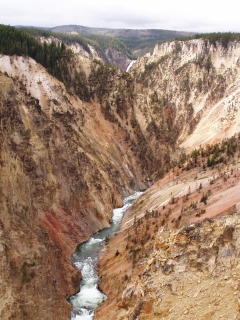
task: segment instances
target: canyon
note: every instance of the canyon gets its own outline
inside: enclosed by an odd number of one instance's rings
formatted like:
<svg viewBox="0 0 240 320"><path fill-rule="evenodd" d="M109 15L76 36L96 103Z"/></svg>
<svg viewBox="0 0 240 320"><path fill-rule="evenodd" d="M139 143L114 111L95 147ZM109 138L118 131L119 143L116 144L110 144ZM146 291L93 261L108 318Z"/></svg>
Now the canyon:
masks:
<svg viewBox="0 0 240 320"><path fill-rule="evenodd" d="M110 238L98 267L101 278L100 287L109 298L96 310L95 319L103 319L108 313L110 319L151 319L167 318L192 319L205 305L212 305L200 315L205 319L220 319L228 314L231 319L238 319L239 281L238 277L239 185L238 135L240 123L239 109L240 43L234 40L224 47L221 41L214 43L204 38L182 41L172 41L155 47L154 52L138 59L127 73L117 68L104 64L99 56L93 53L94 59L78 44L72 45L71 69L74 82L74 69L82 73L82 80L77 93L49 74L47 70L30 57L0 55L0 220L0 247L2 259L0 267L0 315L2 319L70 319L71 304L66 300L79 290L80 274L71 262L71 256L77 245L85 241L95 232L111 225L112 209L123 205L122 199L136 190L145 189L155 182L134 204L124 217L121 230ZM225 162L209 166L207 155L193 154L198 149L206 151L211 146L235 135L236 148L229 155L226 148L222 152ZM86 98L81 88L91 93L91 99ZM211 302L207 301L212 287L214 291ZM200 199L207 194L206 204ZM224 310L226 304L230 311Z"/></svg>

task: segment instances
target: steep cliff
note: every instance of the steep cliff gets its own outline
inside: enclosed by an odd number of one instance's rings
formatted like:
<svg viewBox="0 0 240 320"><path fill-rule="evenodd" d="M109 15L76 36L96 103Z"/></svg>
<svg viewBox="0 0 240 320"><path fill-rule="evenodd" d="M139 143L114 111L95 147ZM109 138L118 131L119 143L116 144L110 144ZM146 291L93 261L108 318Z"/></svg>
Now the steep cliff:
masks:
<svg viewBox="0 0 240 320"><path fill-rule="evenodd" d="M239 225L239 63L240 54L238 42L232 42L225 46L219 42L214 43L204 40L193 40L181 42L173 42L156 47L153 55L148 55L138 60L129 71L136 78L135 99L136 116L144 134L151 145L174 138L181 149L173 148L176 152L168 156L172 161L172 169L141 196L123 218L121 230L111 238L102 254L99 266L101 278L100 287L109 298L96 310L96 319L103 319L107 313L111 319L204 319L239 318L239 281L238 277L239 255L238 233ZM172 135L174 127L177 135ZM213 145L221 140L219 145Z"/></svg>
<svg viewBox="0 0 240 320"><path fill-rule="evenodd" d="M17 91L13 79L1 74L0 78L1 88L1 144L0 188L1 232L1 273L0 314L2 319L15 319L38 318L52 319L55 314L61 319L69 317L70 307L64 298L76 291L79 280L79 274L69 262L71 252L74 247L74 240L67 238L63 222L57 221L56 216L57 203L53 203L58 191L54 174L47 168L52 166L47 148L50 125L43 113L37 100L27 94L24 86L19 86ZM64 206L58 214L59 218L64 211ZM51 228L52 223L51 233L46 230ZM45 140L41 139L45 135Z"/></svg>
<svg viewBox="0 0 240 320"><path fill-rule="evenodd" d="M73 51L78 58L86 57L91 60L96 59L104 63L110 64L117 67L125 72L131 60L130 57L131 57L131 53L122 43L123 47L120 46L118 51L115 47L118 47L115 45L114 47L114 41L118 41L112 37L112 47L110 42L105 39L99 39L100 43L98 43L98 39L93 40L81 38L85 43L85 47L75 40L69 35L68 43L67 47ZM47 42L49 45L52 41L58 44L64 42L64 36L62 35L63 39L59 39L59 33L55 37L53 32L52 35L46 36L48 35L42 36L40 35L36 38L42 43ZM102 43L106 42L106 44L101 46L101 41ZM24 30L29 30L28 28ZM119 50L122 49L122 51Z"/></svg>
<svg viewBox="0 0 240 320"><path fill-rule="evenodd" d="M105 270L102 274L105 282L104 288L109 294L110 300L105 302L96 312L96 319L105 319L107 313L110 319L139 319L143 320L160 319L219 319L224 318L239 319L239 240L239 210L235 214L212 220L208 220L179 229L160 229L155 234L151 243L147 242L142 249L136 242L137 257L142 254L141 259L135 258L134 266L129 268L132 259L129 253L126 263L122 260L125 254L124 249L120 247L118 257L111 258L112 262L106 261ZM107 276L112 273L115 277L114 286ZM141 234L140 226L136 231Z"/></svg>
<svg viewBox="0 0 240 320"><path fill-rule="evenodd" d="M77 245L99 229L108 226L111 219L113 207L121 206L123 196L144 185L132 155L128 152L121 134L115 135L117 125L110 124L104 118L99 105L84 103L74 96L70 96L63 85L50 75L33 60L25 57L0 56L0 67L3 72L0 77L1 89L1 137L0 197L1 209L1 248L3 260L1 274L1 319L8 319L12 316L17 319L36 318L52 319L56 316L60 319L67 319L70 314L70 306L65 299L78 290L80 276L71 263L71 255Z"/></svg>
<svg viewBox="0 0 240 320"><path fill-rule="evenodd" d="M186 157L185 164L175 167L161 180L157 182L142 195L133 205L123 218L121 230L111 238L102 254L99 265L99 272L101 276L100 287L109 298L98 307L95 319L104 319L106 314L112 319L183 319L219 319L224 318L239 319L239 301L240 297L239 288L239 224L240 202L239 185L240 187L238 137L235 151L227 156L227 147L224 152L220 146L213 148L212 153L206 155L207 149L196 157ZM213 160L216 150L220 150L218 160L215 164L207 159ZM229 139L229 146L233 144L233 140Z"/></svg>
<svg viewBox="0 0 240 320"><path fill-rule="evenodd" d="M239 42L232 42L225 46L219 42L212 43L208 40L198 39L199 40L178 41L157 45L152 55L147 55L136 62L131 69L131 73L136 77L137 83L142 84L137 91L136 103L138 107L138 119L142 128L146 128L146 134L156 133L157 141L162 141L162 139L177 140L178 146L190 149L208 143L214 143L231 136L239 130L239 114L238 110L239 100L239 80L240 46ZM157 143L153 139L152 143Z"/></svg>

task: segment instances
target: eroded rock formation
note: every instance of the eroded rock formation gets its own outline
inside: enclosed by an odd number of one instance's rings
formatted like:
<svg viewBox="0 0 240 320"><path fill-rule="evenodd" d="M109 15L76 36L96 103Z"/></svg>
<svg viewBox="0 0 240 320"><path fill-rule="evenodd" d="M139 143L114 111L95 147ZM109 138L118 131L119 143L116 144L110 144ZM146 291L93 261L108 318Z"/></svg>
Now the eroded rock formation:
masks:
<svg viewBox="0 0 240 320"><path fill-rule="evenodd" d="M99 266L99 272L101 276L100 287L109 298L96 309L96 319L104 319L106 313L112 319L179 319L219 319L228 317L232 319L238 319L240 311L239 306L240 293L239 288L239 224L240 202L239 187L240 183L238 150L235 157L231 157L226 164L217 165L213 168L207 166L203 171L199 164L205 165L205 160L201 158L192 169L175 168L161 180L148 189L133 205L123 218L121 230L111 238L102 254Z"/></svg>
<svg viewBox="0 0 240 320"><path fill-rule="evenodd" d="M108 226L111 220L112 208L122 205L121 197L144 185L134 163L122 144L114 134L114 127L108 125L101 113L98 105L86 105L76 98L68 95L63 85L48 75L44 69L29 58L3 56L1 60L1 69L6 71L0 76L1 88L1 137L0 197L1 205L1 249L2 253L1 276L2 287L1 292L1 319L7 319L12 316L17 319L36 318L52 319L56 316L60 319L70 318L70 306L65 299L79 289L79 274L71 263L71 255L77 245L99 229Z"/></svg>
<svg viewBox="0 0 240 320"><path fill-rule="evenodd" d="M187 227L178 229L161 229L154 235L153 246L147 254L147 258L136 262L135 271L132 275L131 271L125 274L128 278L125 283L124 289L115 298L117 302L112 307L109 301L109 307L99 309L96 314L96 319L104 319L106 311L110 319L173 319L190 319L194 318L201 319L217 319L224 318L239 319L239 257L239 211L233 215L223 217L213 220L206 220L200 223L192 224ZM115 290L121 288L121 284L115 281Z"/></svg>

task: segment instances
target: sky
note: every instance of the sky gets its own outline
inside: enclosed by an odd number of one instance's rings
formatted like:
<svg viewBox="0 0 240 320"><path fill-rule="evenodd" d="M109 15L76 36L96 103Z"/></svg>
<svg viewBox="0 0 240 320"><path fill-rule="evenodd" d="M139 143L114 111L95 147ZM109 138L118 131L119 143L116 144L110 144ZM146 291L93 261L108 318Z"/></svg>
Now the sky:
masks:
<svg viewBox="0 0 240 320"><path fill-rule="evenodd" d="M50 27L73 24L90 27L113 28L136 29L161 29L182 31L205 32L240 32L240 20L237 0L220 1L212 0L189 1L185 0L147 0L143 1L123 0L64 0L23 0L19 1L13 0L2 0L0 6L0 24L10 25L14 26L18 25L44 27Z"/></svg>

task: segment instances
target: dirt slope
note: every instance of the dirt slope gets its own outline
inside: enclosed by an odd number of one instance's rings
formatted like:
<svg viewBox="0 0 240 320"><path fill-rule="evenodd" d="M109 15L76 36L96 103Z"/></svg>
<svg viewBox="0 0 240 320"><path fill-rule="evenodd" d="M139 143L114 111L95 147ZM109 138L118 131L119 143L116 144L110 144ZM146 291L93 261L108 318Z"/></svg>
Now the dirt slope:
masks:
<svg viewBox="0 0 240 320"><path fill-rule="evenodd" d="M137 200L123 218L121 230L111 238L102 254L99 265L99 270L101 277L100 287L109 298L97 308L95 319L103 319L106 313L113 319L239 319L240 314L239 303L240 296L239 289L239 239L240 187L240 164L237 150L235 157L230 157L226 164L218 164L211 168L205 165L206 158L199 157L191 170L187 169L188 165L176 167L150 188Z"/></svg>

